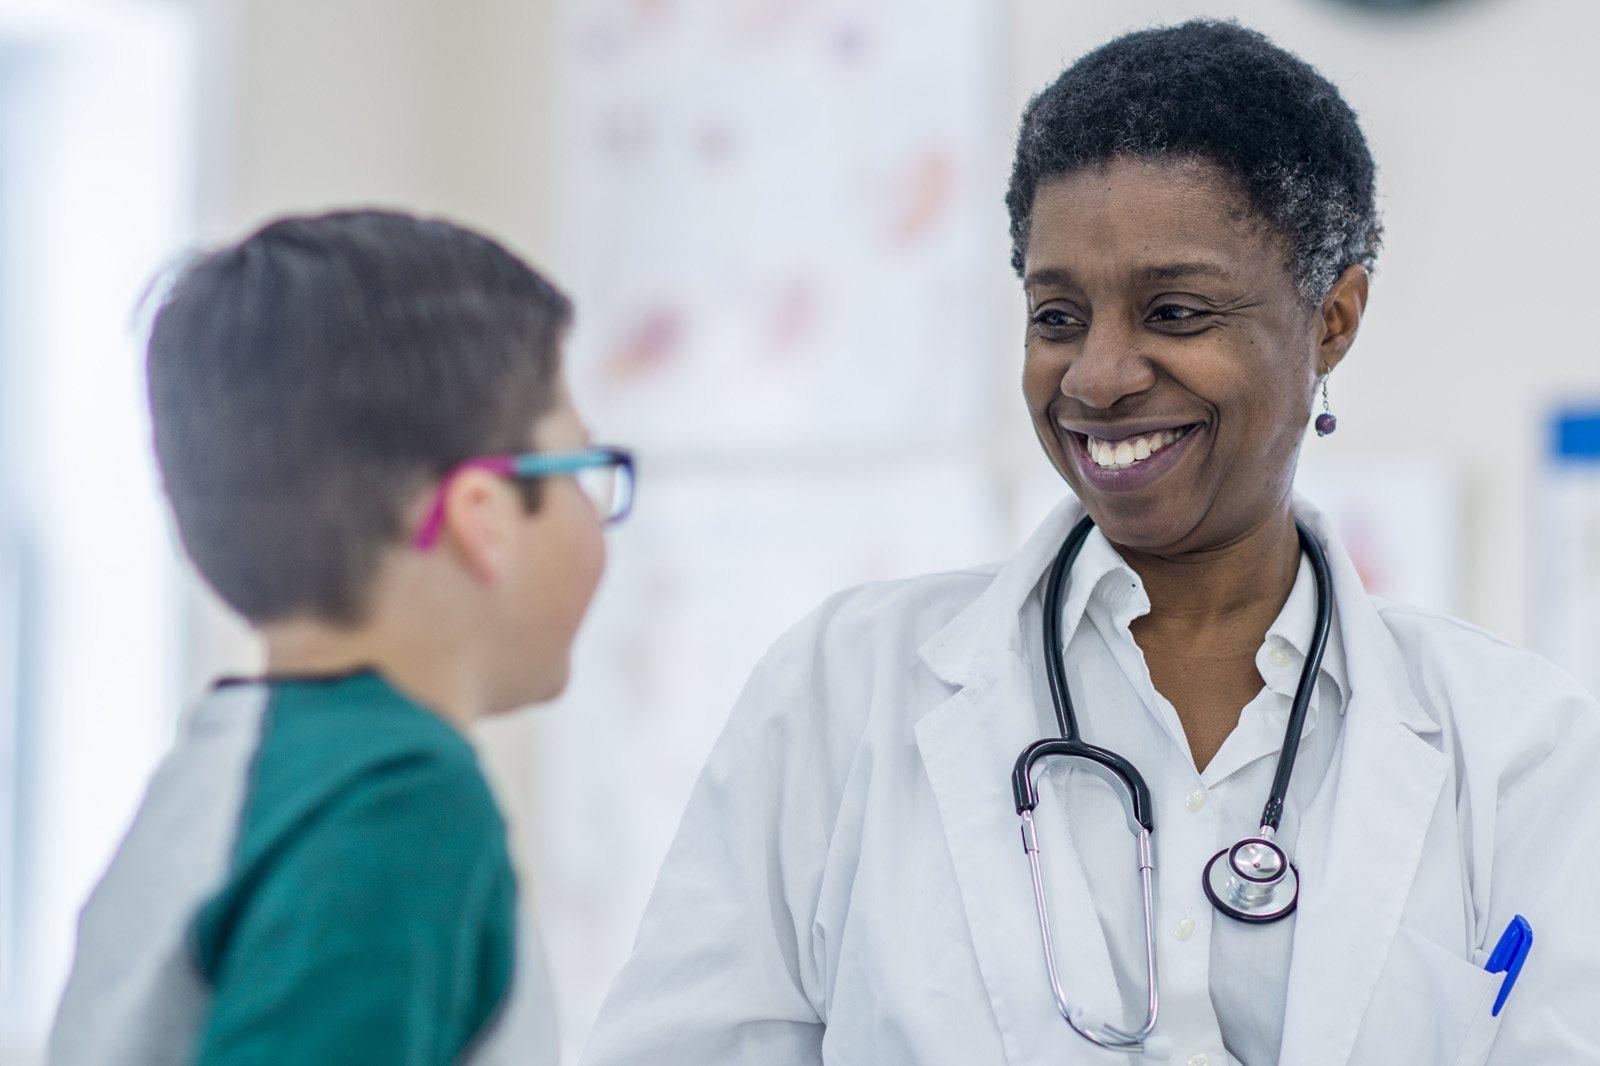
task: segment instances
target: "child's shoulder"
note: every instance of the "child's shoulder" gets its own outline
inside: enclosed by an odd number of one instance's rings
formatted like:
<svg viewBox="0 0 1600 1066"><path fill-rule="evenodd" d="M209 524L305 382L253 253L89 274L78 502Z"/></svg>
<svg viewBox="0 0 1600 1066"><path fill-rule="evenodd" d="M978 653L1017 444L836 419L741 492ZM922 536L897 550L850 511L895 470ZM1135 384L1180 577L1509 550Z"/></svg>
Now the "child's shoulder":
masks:
<svg viewBox="0 0 1600 1066"><path fill-rule="evenodd" d="M233 862L233 879L249 884L256 865L278 865L286 854L309 847L315 853L336 851L355 864L382 869L419 851L496 864L506 863L505 826L470 742L449 723L406 698L376 674L362 673L337 678L278 681L261 686L262 712L259 743L250 771Z"/></svg>
<svg viewBox="0 0 1600 1066"><path fill-rule="evenodd" d="M201 973L215 984L231 956L248 955L308 980L344 957L374 958L413 951L418 937L430 941L429 956L449 955L445 945L474 942L492 929L492 951L508 974L515 889L503 822L470 743L453 726L407 699L375 674L274 683L263 686L260 735L227 875L195 914L191 943ZM253 1011L250 991L235 986L226 1009Z"/></svg>
<svg viewBox="0 0 1600 1066"><path fill-rule="evenodd" d="M280 681L263 687L265 702L259 747L253 767L249 806L256 809L269 804L285 808L272 821L296 824L332 813L370 793L411 803L418 794L427 802L446 804L458 818L481 820L490 830L500 830L499 813L470 742L450 724L406 698L376 674L362 673L336 678Z"/></svg>

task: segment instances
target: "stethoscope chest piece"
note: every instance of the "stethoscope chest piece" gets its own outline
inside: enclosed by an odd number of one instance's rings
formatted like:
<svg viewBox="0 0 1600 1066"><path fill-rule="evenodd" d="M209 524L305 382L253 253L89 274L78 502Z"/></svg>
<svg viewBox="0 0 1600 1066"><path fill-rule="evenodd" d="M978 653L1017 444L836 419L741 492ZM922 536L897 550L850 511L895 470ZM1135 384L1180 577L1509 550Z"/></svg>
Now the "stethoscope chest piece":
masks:
<svg viewBox="0 0 1600 1066"><path fill-rule="evenodd" d="M1294 911L1298 900L1298 872L1282 848L1266 836L1246 838L1214 855L1204 869L1202 883L1207 896L1221 913L1236 920L1251 923L1268 923L1286 917Z"/></svg>

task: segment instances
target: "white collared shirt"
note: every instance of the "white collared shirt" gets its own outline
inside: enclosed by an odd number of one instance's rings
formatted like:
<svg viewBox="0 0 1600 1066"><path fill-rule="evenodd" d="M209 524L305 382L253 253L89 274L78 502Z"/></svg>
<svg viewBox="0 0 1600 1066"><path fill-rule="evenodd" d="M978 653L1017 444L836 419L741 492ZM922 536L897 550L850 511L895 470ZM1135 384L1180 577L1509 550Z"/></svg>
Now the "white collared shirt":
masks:
<svg viewBox="0 0 1600 1066"><path fill-rule="evenodd" d="M1259 926L1239 923L1217 913L1203 892L1200 872L1213 853L1256 831L1271 784L1315 617L1316 587L1309 560L1303 559L1290 595L1255 657L1264 684L1205 769L1197 771L1177 711L1156 689L1129 626L1151 608L1139 578L1097 529L1086 542L1075 564L1062 611L1067 677L1083 739L1129 758L1150 787L1154 807L1158 974L1161 995L1159 1031L1173 1038L1179 1062L1204 1053L1212 1063L1269 1064L1278 1061L1295 918ZM1044 848L1068 838L1087 880L1115 971L1126 1022L1143 1018L1145 973L1141 908L1132 840L1115 794L1093 773L1054 771L1056 795L1068 814L1069 829L1042 809L1039 815ZM1322 783L1339 741L1348 688L1337 624L1330 633L1277 837L1293 860L1326 842L1300 838L1300 815ZM1038 699L1042 736L1058 731L1050 701ZM1072 959L1061 960L1071 996Z"/></svg>

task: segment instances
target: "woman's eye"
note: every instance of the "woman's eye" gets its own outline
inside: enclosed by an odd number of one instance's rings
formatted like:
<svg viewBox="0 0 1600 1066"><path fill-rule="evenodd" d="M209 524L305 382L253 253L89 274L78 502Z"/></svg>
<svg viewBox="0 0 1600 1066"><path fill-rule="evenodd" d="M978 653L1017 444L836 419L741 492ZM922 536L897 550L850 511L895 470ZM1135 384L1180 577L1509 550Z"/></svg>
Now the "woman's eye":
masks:
<svg viewBox="0 0 1600 1066"><path fill-rule="evenodd" d="M1081 324L1072 314L1060 309L1045 309L1035 314L1032 318L1034 325L1050 328L1066 328Z"/></svg>
<svg viewBox="0 0 1600 1066"><path fill-rule="evenodd" d="M1150 314L1150 320L1163 323L1174 323L1193 322L1208 316L1209 312L1182 305L1166 304L1157 308Z"/></svg>

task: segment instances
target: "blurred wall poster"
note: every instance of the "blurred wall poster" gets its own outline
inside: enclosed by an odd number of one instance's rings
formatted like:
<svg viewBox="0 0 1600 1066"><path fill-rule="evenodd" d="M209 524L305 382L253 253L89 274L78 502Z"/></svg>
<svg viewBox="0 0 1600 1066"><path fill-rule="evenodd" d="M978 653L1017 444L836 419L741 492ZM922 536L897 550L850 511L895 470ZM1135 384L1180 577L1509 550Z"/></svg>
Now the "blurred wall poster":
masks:
<svg viewBox="0 0 1600 1066"><path fill-rule="evenodd" d="M997 410L995 268L1004 258L1006 133L991 110L1005 48L988 6L978 1L569 0L562 227L577 315L569 351L575 391L598 436L636 447L641 465L637 512L612 538L608 575L579 645L573 683L561 706L536 720L530 852L555 980L562 989L563 1042L576 1047L631 943L643 905L692 784L745 679L770 643L833 591L863 581L969 565L1005 554L1005 515L991 441Z"/></svg>
<svg viewBox="0 0 1600 1066"><path fill-rule="evenodd" d="M973 0L852 2L608 0L569 5L573 32L571 94L576 114L567 145L568 224L579 307L574 362L581 389L640 446L658 451L894 448L971 438L985 416L994 321L979 312L1001 238L1005 139L987 111L995 31L986 6Z"/></svg>
<svg viewBox="0 0 1600 1066"><path fill-rule="evenodd" d="M1464 608L1466 487L1458 466L1439 456L1385 457L1381 459L1356 457L1334 459L1305 457L1296 477L1295 491L1331 520L1368 593L1389 600L1458 616Z"/></svg>
<svg viewBox="0 0 1600 1066"><path fill-rule="evenodd" d="M1600 401L1589 407L1574 407L1558 411L1551 418L1547 458L1537 488L1530 542L1535 557L1532 562L1531 625L1535 646L1594 692L1600 694Z"/></svg>

